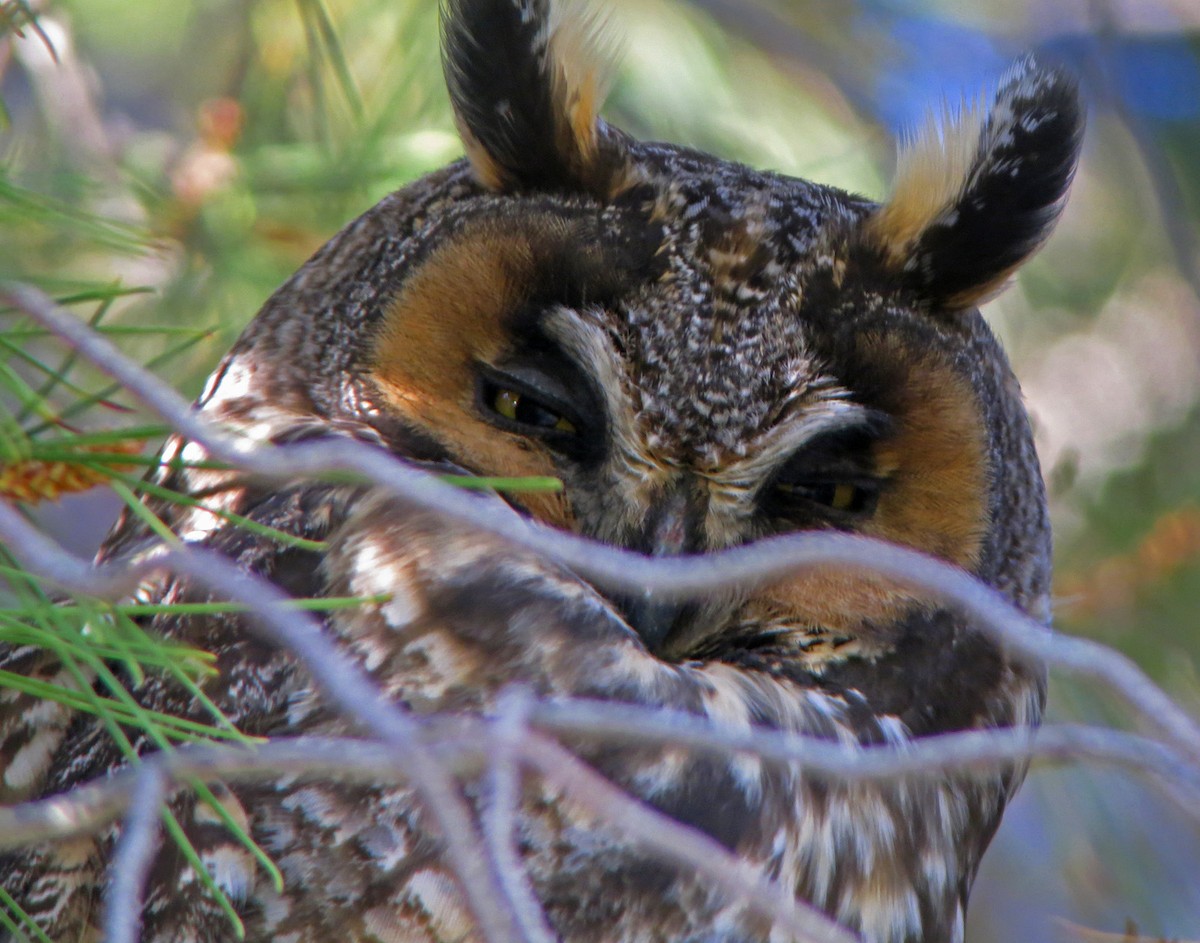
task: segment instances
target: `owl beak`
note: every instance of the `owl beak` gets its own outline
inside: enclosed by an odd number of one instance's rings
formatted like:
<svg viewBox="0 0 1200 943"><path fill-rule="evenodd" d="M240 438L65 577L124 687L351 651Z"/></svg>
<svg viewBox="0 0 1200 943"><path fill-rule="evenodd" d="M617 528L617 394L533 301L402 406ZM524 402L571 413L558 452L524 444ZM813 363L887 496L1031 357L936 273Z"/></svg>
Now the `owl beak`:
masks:
<svg viewBox="0 0 1200 943"><path fill-rule="evenodd" d="M622 601L621 608L627 622L641 638L649 651L656 652L661 650L684 608L685 604L672 600L656 600L653 595L647 594L643 596L628 598Z"/></svg>
<svg viewBox="0 0 1200 943"><path fill-rule="evenodd" d="M676 556L696 552L700 549L703 522L706 512L705 501L685 482L679 482L660 501L656 501L643 529L631 549L637 549L652 557ZM624 597L618 603L627 622L640 636L649 650L659 652L682 614L690 603L660 596L648 592Z"/></svg>

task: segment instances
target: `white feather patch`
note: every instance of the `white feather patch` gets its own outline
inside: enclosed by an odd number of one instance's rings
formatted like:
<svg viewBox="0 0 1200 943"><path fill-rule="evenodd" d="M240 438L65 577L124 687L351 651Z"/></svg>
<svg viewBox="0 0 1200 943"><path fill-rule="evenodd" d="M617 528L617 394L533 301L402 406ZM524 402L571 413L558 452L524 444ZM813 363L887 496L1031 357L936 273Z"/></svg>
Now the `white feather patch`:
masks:
<svg viewBox="0 0 1200 943"><path fill-rule="evenodd" d="M931 111L920 128L901 142L891 196L869 223L869 231L893 264L902 265L908 258L912 246L930 226L947 218L970 183L977 160L988 113L981 98L974 103L963 102L956 109L944 102L940 115Z"/></svg>

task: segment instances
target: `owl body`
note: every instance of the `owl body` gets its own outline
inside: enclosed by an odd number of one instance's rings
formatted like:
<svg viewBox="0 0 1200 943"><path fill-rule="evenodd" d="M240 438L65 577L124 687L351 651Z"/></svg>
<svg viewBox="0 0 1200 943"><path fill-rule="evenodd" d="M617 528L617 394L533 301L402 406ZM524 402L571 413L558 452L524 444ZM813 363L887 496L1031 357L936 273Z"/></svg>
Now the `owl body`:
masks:
<svg viewBox="0 0 1200 943"><path fill-rule="evenodd" d="M563 491L478 495L528 525L557 528L652 556L705 553L795 531L836 529L894 540L966 569L1036 617L1047 617L1050 539L1041 480L1019 391L1000 348L976 309L1045 238L1064 199L1077 156L1082 118L1071 81L1024 61L1004 79L991 110L921 138L905 153L892 197L883 204L668 145L639 143L596 117L598 73L587 26L535 0L451 0L443 11L445 72L468 157L395 193L342 230L270 299L212 376L197 406L209 418L262 443L358 439L433 472L561 478ZM535 554L411 506L370 485L264 482L242 473L181 467L205 450L178 437L168 443L157 482L279 530L328 544L323 552L284 546L201 509L147 500L184 540L219 552L297 596L369 596L386 600L323 615L326 631L392 700L417 713L490 713L513 685L545 698L588 698L680 710L737 728L764 726L868 746L958 730L1038 723L1045 689L1040 673L1011 659L961 617L893 580L826 567L693 602L610 592ZM624 790L713 838L872 943L961 941L969 886L1021 771L853 785L810 776L800 766L586 742L567 745ZM407 786L335 784L296 777L213 788L226 813L244 824L285 875L278 891L207 806L180 794L171 806L253 940L444 941L482 938L428 812ZM784 935L723 890L665 863L543 781L523 779L517 847L553 935L565 941L775 941ZM268 736L363 733L327 703L296 659L248 630L244 614L155 616L156 632L215 652L219 671L204 691L245 733ZM115 831L0 858L0 881L53 938L95 939ZM0 702L0 758L38 743L43 764L6 780L10 798L58 792L122 765L121 754L101 724L63 714L35 720ZM232 940L232 926L172 845L165 842L153 869L141 929L145 940ZM146 707L205 720L205 708L168 678L151 674L133 693ZM131 517L117 526L99 559L132 560L152 551L155 539ZM207 592L168 574L141 588L145 599L169 603L211 598ZM59 669L38 652L8 649L0 661L45 678ZM476 813L488 802L484 785L468 780L462 794Z"/></svg>

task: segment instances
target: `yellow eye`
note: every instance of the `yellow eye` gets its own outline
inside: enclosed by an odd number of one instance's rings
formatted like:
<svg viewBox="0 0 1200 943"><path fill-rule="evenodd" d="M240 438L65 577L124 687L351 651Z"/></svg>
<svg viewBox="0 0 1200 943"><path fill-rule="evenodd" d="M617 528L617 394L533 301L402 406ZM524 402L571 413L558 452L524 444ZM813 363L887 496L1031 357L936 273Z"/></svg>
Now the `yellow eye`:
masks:
<svg viewBox="0 0 1200 943"><path fill-rule="evenodd" d="M854 485L844 482L837 482L832 488L828 503L830 507L839 510L852 510L859 502L859 489Z"/></svg>
<svg viewBox="0 0 1200 943"><path fill-rule="evenodd" d="M840 512L856 513L868 510L873 503L874 490L845 481L797 481L776 483L775 490L787 498L799 498L811 503L821 505Z"/></svg>
<svg viewBox="0 0 1200 943"><path fill-rule="evenodd" d="M517 421L517 411L521 401L521 395L512 390L502 389L496 393L492 407L500 415L513 421Z"/></svg>
<svg viewBox="0 0 1200 943"><path fill-rule="evenodd" d="M499 415L511 421L536 428L570 434L575 434L577 430L574 424L567 418L542 405L531 397L511 389L497 388L492 398L491 408Z"/></svg>

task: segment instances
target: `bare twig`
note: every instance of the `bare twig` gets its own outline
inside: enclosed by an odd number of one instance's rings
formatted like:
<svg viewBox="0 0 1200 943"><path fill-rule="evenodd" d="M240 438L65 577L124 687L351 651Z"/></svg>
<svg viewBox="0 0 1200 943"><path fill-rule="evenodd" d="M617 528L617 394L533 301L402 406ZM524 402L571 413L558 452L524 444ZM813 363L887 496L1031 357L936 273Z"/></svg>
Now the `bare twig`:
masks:
<svg viewBox="0 0 1200 943"><path fill-rule="evenodd" d="M114 855L106 903L104 926L106 943L136 943L141 922L143 896L146 878L158 845L160 812L169 779L157 765L143 765L136 772L128 810Z"/></svg>
<svg viewBox="0 0 1200 943"><path fill-rule="evenodd" d="M830 566L873 573L919 589L946 602L1014 654L1102 682L1123 698L1141 719L1200 761L1200 726L1129 658L1097 642L1057 635L1011 606L1001 595L963 571L905 548L862 537L835 533L793 534L710 554L686 558L649 558L517 518L502 503L483 501L369 445L349 439L273 446L238 438L205 419L177 393L41 293L22 285L0 291L0 297L49 329L101 369L115 378L147 407L216 457L268 478L293 478L337 471L358 473L402 499L557 561L603 585L638 590L662 597L697 597L770 582L811 567Z"/></svg>
<svg viewBox="0 0 1200 943"><path fill-rule="evenodd" d="M1200 774L1168 747L1144 736L1088 726L1060 725L1042 728L1034 738L1024 731L1004 730L973 731L917 740L901 751L889 746L859 748L794 734L777 735L761 728L747 732L704 723L708 735L702 740L685 728L677 739L679 744L698 751L755 753L768 761L802 764L805 773L855 781L894 779L946 770L990 768L1023 760L1090 761L1149 775L1158 782L1187 784L1175 798L1191 816L1200 818ZM230 745L187 744L174 751L146 756L141 766L155 766L177 783L193 777L205 781L248 782L287 776L318 778L349 783L406 782L406 759L383 742L353 738L299 737L277 739L253 748ZM72 789L70 793L0 808L0 850L95 832L120 817L131 804L137 770L130 769ZM653 708L633 708L629 717L603 716L606 707L595 702L536 703L531 710L530 726L614 743L667 742L669 731L652 729L658 719ZM448 771L461 775L477 774L486 762L495 735L491 719L433 716L418 719L419 736ZM551 725L538 720L542 714L557 718Z"/></svg>
<svg viewBox="0 0 1200 943"><path fill-rule="evenodd" d="M483 832L498 874L510 900L525 943L554 943L555 937L547 923L543 909L534 892L517 848L517 814L520 803L521 771L518 764L518 746L528 733L527 723L533 704L528 692L520 688L514 688L502 694L488 756L487 797L482 813Z"/></svg>
<svg viewBox="0 0 1200 943"><path fill-rule="evenodd" d="M1200 788L1195 774L1168 748L1146 738L1115 731L1076 727L1047 728L1034 738L1028 731L990 730L920 740L901 751L889 746L861 749L801 736L731 730L703 723L672 738L670 729L653 730L655 723L674 724L680 720L643 707L623 712L595 702L530 704L530 720L538 726L549 716L556 731L622 742L672 741L696 750L755 753L769 760L802 763L808 774L822 773L848 779L890 779L948 769L1007 764L1026 757L1097 760L1152 773L1166 786L1184 785L1171 793L1193 815L1200 814ZM407 757L381 743L343 738L280 739L253 750L234 746L190 746L149 757L141 769L78 788L68 795L0 810L0 848L94 831L116 818L131 803L144 804L136 787L151 769L176 781L191 776L232 782L295 774L346 781L375 782L409 778ZM849 935L741 862L715 841L636 801L549 739L537 734L517 736L519 729L509 731L515 752L552 784L652 853L701 875L802 940L851 941ZM498 725L512 720L434 717L416 720L423 743L438 745L438 762L465 773L494 757ZM140 888L142 879L130 861L144 861L133 854L119 860L126 887ZM130 847L145 849L147 839L139 837ZM112 915L118 899L115 889L109 901ZM535 938L522 920L524 938Z"/></svg>
<svg viewBox="0 0 1200 943"><path fill-rule="evenodd" d="M1150 775L1188 814L1200 819L1200 767L1172 748L1153 739L1102 728L1068 724L1037 728L1009 728L970 730L925 737L898 746L889 744L858 748L797 734L761 728L745 730L716 725L703 718L671 711L609 702L568 700L539 703L530 716L535 727L564 737L593 739L613 744L686 746L694 751L722 755L739 752L756 755L767 761L798 764L807 774L842 781L878 781L962 771L985 772L1029 758L1060 761L1087 759Z"/></svg>

